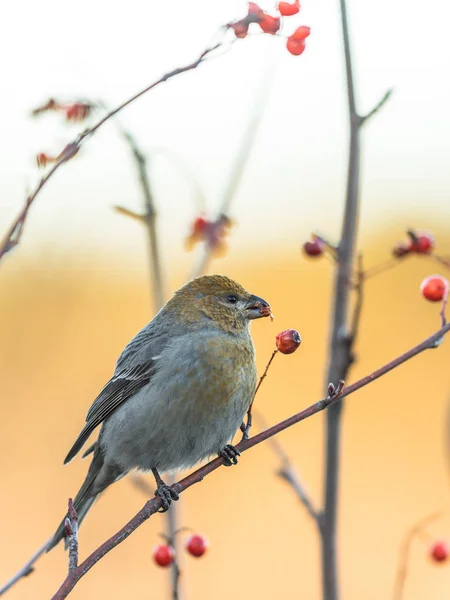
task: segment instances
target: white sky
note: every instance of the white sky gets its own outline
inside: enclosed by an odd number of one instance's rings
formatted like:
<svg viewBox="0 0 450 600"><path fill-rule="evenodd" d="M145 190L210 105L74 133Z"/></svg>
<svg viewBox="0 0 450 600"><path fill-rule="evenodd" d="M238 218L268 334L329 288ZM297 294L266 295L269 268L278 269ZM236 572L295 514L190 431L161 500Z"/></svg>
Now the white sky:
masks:
<svg viewBox="0 0 450 600"><path fill-rule="evenodd" d="M228 53L156 89L123 112L120 121L134 133L152 157L152 148L162 148L180 158L196 176L213 211L218 204L246 120L263 81L270 81L271 93L252 154L231 212L239 223L234 243L266 246L277 243L298 244L310 229L336 234L345 187L347 135L347 114L338 0L304 0L300 15L286 20L285 30L305 23L313 29L303 57L290 57L281 39L259 36L236 42ZM235 0L129 1L125 3L79 0L69 4L54 0L7 2L2 8L0 32L1 73L0 84L0 225L4 230L37 178L34 157L37 152L57 153L81 128L75 124L67 128L56 115L30 120L28 111L51 96L58 98L86 97L101 98L114 106L168 70L192 60L205 47L220 25L246 13L246 3ZM437 215L445 219L450 216L450 46L448 40L450 8L443 0L381 0L374 2L352 0L348 4L353 40L357 92L361 113L369 110L391 85L396 90L390 102L365 129L363 141L362 220L364 228L403 215L408 226ZM120 203L139 209L140 198L130 157L110 123L85 145L81 156L60 170L42 193L31 213L21 252L29 252L42 240L52 246L52 255L74 247L88 254L113 246L124 252L141 247L134 222L127 224L108 207ZM195 213L193 189L175 164L159 152L152 161L152 174L165 246L178 254L188 222Z"/></svg>

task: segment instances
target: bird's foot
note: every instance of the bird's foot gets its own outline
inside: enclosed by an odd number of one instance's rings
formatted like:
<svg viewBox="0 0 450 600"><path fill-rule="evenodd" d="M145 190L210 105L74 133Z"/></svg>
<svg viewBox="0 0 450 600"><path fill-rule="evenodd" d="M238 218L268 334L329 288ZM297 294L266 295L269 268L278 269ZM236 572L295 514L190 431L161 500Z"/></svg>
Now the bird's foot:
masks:
<svg viewBox="0 0 450 600"><path fill-rule="evenodd" d="M230 466L238 464L238 456L240 456L240 452L237 448L230 444L228 444L219 452L219 456L224 459L224 466Z"/></svg>
<svg viewBox="0 0 450 600"><path fill-rule="evenodd" d="M161 500L162 505L158 512L162 513L167 511L171 505L172 501L177 501L179 498L179 494L172 487L168 485L161 481L155 491L155 496L159 496Z"/></svg>

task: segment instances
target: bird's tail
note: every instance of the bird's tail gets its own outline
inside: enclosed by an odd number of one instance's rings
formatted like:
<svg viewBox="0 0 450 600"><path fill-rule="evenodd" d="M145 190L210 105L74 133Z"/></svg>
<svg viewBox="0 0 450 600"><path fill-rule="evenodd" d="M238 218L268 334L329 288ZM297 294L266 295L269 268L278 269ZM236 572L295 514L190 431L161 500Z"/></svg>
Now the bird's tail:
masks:
<svg viewBox="0 0 450 600"><path fill-rule="evenodd" d="M80 524L99 495L106 487L120 478L123 474L116 468L105 465L103 456L96 445L91 465L85 480L73 502L73 506L78 516L78 524ZM47 548L47 552L56 546L65 536L65 519L69 516L66 513Z"/></svg>

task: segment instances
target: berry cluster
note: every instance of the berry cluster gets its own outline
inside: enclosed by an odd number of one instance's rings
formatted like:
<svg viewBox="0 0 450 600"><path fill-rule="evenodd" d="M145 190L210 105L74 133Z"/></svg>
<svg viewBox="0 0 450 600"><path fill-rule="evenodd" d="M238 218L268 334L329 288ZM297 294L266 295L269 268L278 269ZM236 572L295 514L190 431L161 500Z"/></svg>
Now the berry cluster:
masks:
<svg viewBox="0 0 450 600"><path fill-rule="evenodd" d="M64 115L67 122L82 122L90 115L95 107L94 104L87 102L82 102L78 101L71 103L63 103L51 98L45 103L31 111L32 116L38 116L46 112L62 112Z"/></svg>
<svg viewBox="0 0 450 600"><path fill-rule="evenodd" d="M434 249L435 245L434 239L431 233L423 232L417 232L409 229L407 233L409 240L397 242L392 251L395 258L400 258L412 253L419 254L431 254Z"/></svg>
<svg viewBox="0 0 450 600"><path fill-rule="evenodd" d="M158 544L153 550L153 560L158 566L167 567L173 563L175 559L175 550L171 544L167 543L168 544ZM196 534L189 537L185 544L185 547L188 553L192 556L198 558L204 555L208 546L206 539L200 535Z"/></svg>
<svg viewBox="0 0 450 600"><path fill-rule="evenodd" d="M220 257L225 255L228 247L226 240L234 223L230 218L225 215L220 215L217 220L208 219L205 215L201 214L192 221L191 229L185 240L185 246L188 251L192 250L198 242L205 241L211 249L214 256Z"/></svg>
<svg viewBox="0 0 450 600"><path fill-rule="evenodd" d="M236 38L244 38L248 35L250 24L257 24L261 31L268 34L273 35L277 34L281 27L281 18L296 15L300 10L300 4L299 0L295 0L291 3L282 1L277 4L277 15L272 15L266 12L257 4L253 2L249 2L247 15L243 18L237 21L228 24L228 28L233 30ZM306 26L299 26L286 40L286 45L287 49L291 54L296 56L300 55L304 52L306 45L305 40L310 34L310 28Z"/></svg>
<svg viewBox="0 0 450 600"><path fill-rule="evenodd" d="M413 254L432 257L435 247L435 241L433 235L428 232L421 232L413 230L407 230L408 239L404 241L400 241L396 243L392 250L393 255L396 260ZM423 296L428 300L433 302L446 301L449 291L449 281L440 275L432 275L423 280L420 289ZM319 236L313 234L310 239L303 244L302 248L304 253L309 257L315 258L321 256L328 251L337 261L337 249L323 239ZM378 269L379 272L384 269Z"/></svg>

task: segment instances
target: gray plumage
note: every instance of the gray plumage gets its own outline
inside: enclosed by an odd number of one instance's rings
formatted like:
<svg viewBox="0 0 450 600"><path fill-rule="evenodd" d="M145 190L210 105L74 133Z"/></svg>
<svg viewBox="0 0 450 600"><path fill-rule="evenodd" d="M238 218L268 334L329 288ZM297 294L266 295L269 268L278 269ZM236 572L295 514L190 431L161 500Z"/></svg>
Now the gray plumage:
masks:
<svg viewBox="0 0 450 600"><path fill-rule="evenodd" d="M118 359L113 377L105 386L88 411L85 425L64 461L69 462L79 451L97 426L102 425L97 442L84 454L94 453L85 482L73 502L81 522L99 493L133 469L145 471L167 472L191 467L200 461L220 453L231 440L241 424L252 400L256 384L255 352L248 325L249 319L267 316L268 304L259 298L251 295L237 283L222 276L204 276L182 287L152 321L141 330L126 347ZM63 519L48 549L54 547L64 535ZM237 302L229 302L233 296Z"/></svg>

